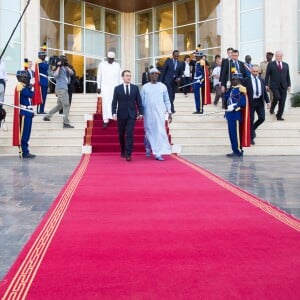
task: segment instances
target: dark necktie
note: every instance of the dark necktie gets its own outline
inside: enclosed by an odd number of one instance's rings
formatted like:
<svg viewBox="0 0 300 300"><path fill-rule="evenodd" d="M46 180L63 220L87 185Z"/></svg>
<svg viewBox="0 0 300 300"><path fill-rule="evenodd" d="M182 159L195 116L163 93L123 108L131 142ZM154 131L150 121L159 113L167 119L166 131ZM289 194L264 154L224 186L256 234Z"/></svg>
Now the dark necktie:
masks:
<svg viewBox="0 0 300 300"><path fill-rule="evenodd" d="M255 79L256 91L256 95L258 98L259 94L258 81L256 76L254 77Z"/></svg>
<svg viewBox="0 0 300 300"><path fill-rule="evenodd" d="M238 61L235 61L235 65L237 73L240 73Z"/></svg>
<svg viewBox="0 0 300 300"><path fill-rule="evenodd" d="M129 88L127 84L126 87L126 96L129 96Z"/></svg>

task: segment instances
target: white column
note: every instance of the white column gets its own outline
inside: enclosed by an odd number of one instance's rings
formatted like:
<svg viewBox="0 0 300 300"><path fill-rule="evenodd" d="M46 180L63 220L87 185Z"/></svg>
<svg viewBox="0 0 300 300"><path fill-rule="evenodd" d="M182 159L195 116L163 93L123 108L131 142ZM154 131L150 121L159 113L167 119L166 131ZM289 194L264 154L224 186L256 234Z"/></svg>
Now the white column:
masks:
<svg viewBox="0 0 300 300"><path fill-rule="evenodd" d="M221 56L223 57L227 57L227 53L226 51L228 47L239 48L239 27L240 29L239 20L239 11L237 5L237 1L227 0L222 0L222 16L221 21L222 27L221 50Z"/></svg>
<svg viewBox="0 0 300 300"><path fill-rule="evenodd" d="M121 22L121 52L122 70L127 69L131 71L132 75L132 81L134 84L135 80L135 45L135 30L134 13L122 13Z"/></svg>

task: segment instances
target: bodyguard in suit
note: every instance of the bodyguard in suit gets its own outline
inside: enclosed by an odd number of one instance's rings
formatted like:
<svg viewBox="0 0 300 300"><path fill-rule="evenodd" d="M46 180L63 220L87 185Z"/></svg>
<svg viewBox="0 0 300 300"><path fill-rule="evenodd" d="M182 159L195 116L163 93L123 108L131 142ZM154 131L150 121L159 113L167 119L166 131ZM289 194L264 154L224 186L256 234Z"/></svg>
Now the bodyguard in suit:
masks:
<svg viewBox="0 0 300 300"><path fill-rule="evenodd" d="M143 85L150 81L149 74L149 68L147 67L145 67L145 70L142 74L142 85Z"/></svg>
<svg viewBox="0 0 300 300"><path fill-rule="evenodd" d="M182 64L178 61L179 56L179 52L178 50L174 50L172 54L172 58L169 58L165 61L163 69L161 76L161 81L167 86L169 97L171 104L171 109L172 113L175 113L174 104L175 95L177 83L178 85L183 72L182 68Z"/></svg>
<svg viewBox="0 0 300 300"><path fill-rule="evenodd" d="M267 103L267 107L270 108L270 102L269 97L266 90L265 82L262 78L258 76L259 72L259 66L255 64L252 66L251 73L250 77L246 79L246 86L248 99L250 107L250 112L251 134L251 144L253 145L255 144L254 140L256 136L256 130L265 120L265 103ZM255 111L257 113L258 119L254 122Z"/></svg>
<svg viewBox="0 0 300 300"><path fill-rule="evenodd" d="M247 77L247 74L245 68L244 63L238 60L239 55L239 51L235 49L236 50L233 50L231 55L231 59L229 59L223 63L222 62L220 79L222 90L223 94L224 93L226 89L230 88L233 73L234 74L241 74L242 77L241 80L242 85L244 83L243 79Z"/></svg>
<svg viewBox="0 0 300 300"><path fill-rule="evenodd" d="M132 160L131 154L132 156L134 137L134 128L136 119L142 119L143 115L143 110L142 103L138 86L131 84L131 72L128 70L124 70L122 73L123 84L119 85L115 87L113 96L112 105L112 113L113 119L118 121L118 129L119 139L121 150L121 157L125 157L127 162Z"/></svg>
<svg viewBox="0 0 300 300"><path fill-rule="evenodd" d="M283 57L283 51L276 51L275 56L275 61L270 62L267 67L265 80L267 84L267 90L270 89L273 94L273 99L270 110L270 114L274 114L274 110L278 102L278 110L276 116L278 121L283 121L284 119L282 117L284 110L287 93L291 91L291 83L288 64L282 61Z"/></svg>

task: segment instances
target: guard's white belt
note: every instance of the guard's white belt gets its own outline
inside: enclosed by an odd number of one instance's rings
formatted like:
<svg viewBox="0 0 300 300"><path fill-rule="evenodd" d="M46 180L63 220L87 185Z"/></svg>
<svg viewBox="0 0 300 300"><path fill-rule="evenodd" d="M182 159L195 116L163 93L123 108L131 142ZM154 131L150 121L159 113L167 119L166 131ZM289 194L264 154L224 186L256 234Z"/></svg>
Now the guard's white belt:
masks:
<svg viewBox="0 0 300 300"><path fill-rule="evenodd" d="M48 76L44 74L40 73L39 75L43 77L48 78Z"/></svg>
<svg viewBox="0 0 300 300"><path fill-rule="evenodd" d="M33 109L33 106L30 106L20 105L21 108L32 109Z"/></svg>

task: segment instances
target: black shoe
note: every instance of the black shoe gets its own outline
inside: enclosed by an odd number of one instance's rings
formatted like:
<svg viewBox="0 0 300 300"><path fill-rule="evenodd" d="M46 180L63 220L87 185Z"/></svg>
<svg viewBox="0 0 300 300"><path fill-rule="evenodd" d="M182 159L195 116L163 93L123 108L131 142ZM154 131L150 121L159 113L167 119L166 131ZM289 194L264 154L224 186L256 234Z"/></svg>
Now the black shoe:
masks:
<svg viewBox="0 0 300 300"><path fill-rule="evenodd" d="M103 128L107 128L108 127L108 123L103 123Z"/></svg>
<svg viewBox="0 0 300 300"><path fill-rule="evenodd" d="M277 117L277 120L280 121L284 121L284 118L281 117Z"/></svg>
<svg viewBox="0 0 300 300"><path fill-rule="evenodd" d="M191 114L200 114L200 111L196 111Z"/></svg>
<svg viewBox="0 0 300 300"><path fill-rule="evenodd" d="M226 154L227 157L242 157L243 155L243 153L238 153L240 154L234 153L229 153L231 154Z"/></svg>
<svg viewBox="0 0 300 300"><path fill-rule="evenodd" d="M69 124L63 124L63 128L73 128L75 127Z"/></svg>
<svg viewBox="0 0 300 300"><path fill-rule="evenodd" d="M42 119L45 121L51 121L49 117L46 116Z"/></svg>
<svg viewBox="0 0 300 300"><path fill-rule="evenodd" d="M250 143L251 145L255 145L255 142L253 138Z"/></svg>
<svg viewBox="0 0 300 300"><path fill-rule="evenodd" d="M270 111L270 114L274 114L274 109L270 109L269 113Z"/></svg>
<svg viewBox="0 0 300 300"><path fill-rule="evenodd" d="M132 161L132 157L128 155L127 157L126 155L126 161Z"/></svg>
<svg viewBox="0 0 300 300"><path fill-rule="evenodd" d="M22 156L22 158L35 158L36 156L36 155L29 153L27 154Z"/></svg>

